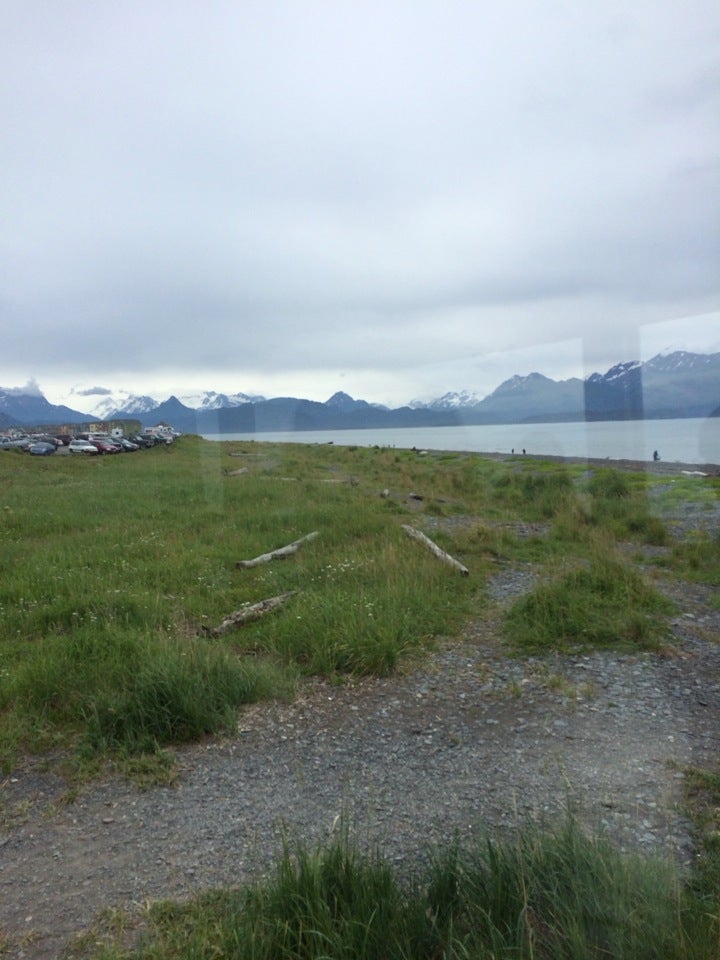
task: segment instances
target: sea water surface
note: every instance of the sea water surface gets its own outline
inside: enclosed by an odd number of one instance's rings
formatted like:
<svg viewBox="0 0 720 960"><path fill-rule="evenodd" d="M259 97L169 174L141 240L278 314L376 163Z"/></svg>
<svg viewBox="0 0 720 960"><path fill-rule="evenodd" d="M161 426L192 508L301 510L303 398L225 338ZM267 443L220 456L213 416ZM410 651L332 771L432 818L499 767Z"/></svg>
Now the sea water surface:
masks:
<svg viewBox="0 0 720 960"><path fill-rule="evenodd" d="M609 421L408 428L268 432L203 435L210 440L243 440L387 447L498 453L508 453L608 459L652 460L655 450L662 460L690 464L720 464L720 418L627 421Z"/></svg>

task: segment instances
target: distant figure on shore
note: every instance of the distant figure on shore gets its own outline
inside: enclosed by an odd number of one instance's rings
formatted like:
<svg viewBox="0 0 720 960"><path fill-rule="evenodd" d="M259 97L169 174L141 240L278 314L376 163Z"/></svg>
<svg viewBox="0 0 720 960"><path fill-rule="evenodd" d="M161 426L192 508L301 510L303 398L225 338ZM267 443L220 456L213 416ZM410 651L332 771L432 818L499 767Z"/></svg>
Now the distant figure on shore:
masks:
<svg viewBox="0 0 720 960"><path fill-rule="evenodd" d="M661 459L657 450L655 450L653 454L653 461L657 462Z"/></svg>
<svg viewBox="0 0 720 960"><path fill-rule="evenodd" d="M513 456L514 454L514 448L512 448L511 453Z"/></svg>
<svg viewBox="0 0 720 960"><path fill-rule="evenodd" d="M524 457L526 454L526 450L524 447L522 452Z"/></svg>

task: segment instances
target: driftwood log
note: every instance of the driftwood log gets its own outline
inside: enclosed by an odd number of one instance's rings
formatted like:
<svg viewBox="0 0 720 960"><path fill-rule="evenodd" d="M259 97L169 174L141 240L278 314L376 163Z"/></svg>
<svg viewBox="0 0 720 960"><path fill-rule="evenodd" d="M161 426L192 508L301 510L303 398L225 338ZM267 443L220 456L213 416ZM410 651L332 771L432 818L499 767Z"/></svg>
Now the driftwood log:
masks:
<svg viewBox="0 0 720 960"><path fill-rule="evenodd" d="M227 472L227 476L239 476L244 474L248 472L248 467L243 467L229 472Z"/></svg>
<svg viewBox="0 0 720 960"><path fill-rule="evenodd" d="M275 559L281 559L292 555L297 552L299 548L303 543L314 539L320 534L317 530L291 543L278 549L249 560L241 560L236 562L236 568L240 569L251 568L271 561Z"/></svg>
<svg viewBox="0 0 720 960"><path fill-rule="evenodd" d="M460 571L463 576L468 576L469 572L468 568L442 549L428 537L420 531L403 523L402 529L412 538L420 542L425 546L439 559Z"/></svg>
<svg viewBox="0 0 720 960"><path fill-rule="evenodd" d="M276 596L264 599L256 603L245 606L229 615L217 626L213 628L205 628L204 632L211 637L218 637L233 629L254 621L266 614L275 610L287 601L296 591L291 591Z"/></svg>

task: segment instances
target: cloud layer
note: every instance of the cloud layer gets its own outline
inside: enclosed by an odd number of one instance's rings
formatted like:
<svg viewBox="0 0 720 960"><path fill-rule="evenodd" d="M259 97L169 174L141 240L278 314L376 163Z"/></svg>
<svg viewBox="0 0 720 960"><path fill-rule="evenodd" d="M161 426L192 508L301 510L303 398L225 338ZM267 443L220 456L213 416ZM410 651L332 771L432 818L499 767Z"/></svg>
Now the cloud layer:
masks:
<svg viewBox="0 0 720 960"><path fill-rule="evenodd" d="M343 388L386 402L480 384L456 377L479 375L491 358L555 344L588 371L631 356L652 324L718 309L720 248L718 56L720 13L706 0L587 4L516 2L498 6L471 2L193 2L62 4L30 0L9 5L1 43L3 151L0 308L5 336L2 379L37 377L43 385L109 383L147 391L159 383L273 393L275 384L293 384L308 397Z"/></svg>

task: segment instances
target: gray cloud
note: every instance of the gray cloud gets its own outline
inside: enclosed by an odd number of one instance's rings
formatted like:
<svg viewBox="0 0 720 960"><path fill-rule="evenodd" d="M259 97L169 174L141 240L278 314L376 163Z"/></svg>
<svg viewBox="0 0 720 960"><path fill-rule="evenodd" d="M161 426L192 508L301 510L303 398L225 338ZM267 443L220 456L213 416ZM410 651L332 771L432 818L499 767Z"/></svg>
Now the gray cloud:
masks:
<svg viewBox="0 0 720 960"><path fill-rule="evenodd" d="M84 389L73 389L71 392L77 396L83 397L100 396L106 396L111 395L113 391L109 388L96 386Z"/></svg>
<svg viewBox="0 0 720 960"><path fill-rule="evenodd" d="M43 383L112 382L116 387L156 381L268 392L264 382L334 383L340 373L381 393L427 383L430 368L454 364L458 376L468 370L465 360L580 338L585 364L626 359L613 353L637 341L646 324L717 310L720 212L717 42L720 17L710 0L658 0L648 5L535 3L522 0L500 7L472 2L262 3L55 4L29 0L9 7L0 46L2 152L0 316L7 334L3 378L35 376Z"/></svg>

